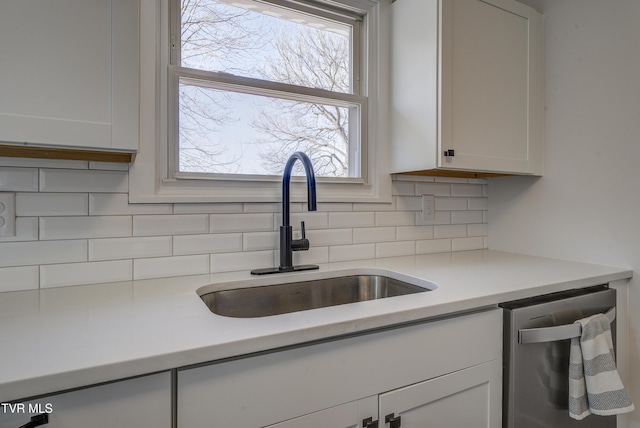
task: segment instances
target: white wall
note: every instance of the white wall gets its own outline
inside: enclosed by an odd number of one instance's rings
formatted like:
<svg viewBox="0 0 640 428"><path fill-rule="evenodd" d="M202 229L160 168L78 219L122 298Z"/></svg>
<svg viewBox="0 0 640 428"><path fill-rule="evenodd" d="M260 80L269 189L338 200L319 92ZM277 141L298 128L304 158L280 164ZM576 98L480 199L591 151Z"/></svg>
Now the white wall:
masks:
<svg viewBox="0 0 640 428"><path fill-rule="evenodd" d="M545 14L546 141L545 174L542 178L514 178L491 180L489 184L489 247L567 259L634 268L636 275L630 286L629 304L630 322L629 339L632 398L640 408L640 347L638 336L640 325L640 293L638 289L640 266L640 2L636 0L522 0ZM631 426L640 426L640 409L629 417Z"/></svg>

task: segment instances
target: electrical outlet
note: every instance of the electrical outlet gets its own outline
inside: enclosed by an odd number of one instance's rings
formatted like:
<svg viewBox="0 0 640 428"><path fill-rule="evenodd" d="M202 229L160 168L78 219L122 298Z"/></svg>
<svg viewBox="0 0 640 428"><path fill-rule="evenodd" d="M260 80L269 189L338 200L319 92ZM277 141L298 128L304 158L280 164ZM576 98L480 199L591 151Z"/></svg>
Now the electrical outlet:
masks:
<svg viewBox="0 0 640 428"><path fill-rule="evenodd" d="M16 228L15 226L16 222L15 199L15 193L0 192L0 237L14 237L16 234Z"/></svg>
<svg viewBox="0 0 640 428"><path fill-rule="evenodd" d="M430 222L435 220L435 195L422 195L422 214L421 218L422 222Z"/></svg>

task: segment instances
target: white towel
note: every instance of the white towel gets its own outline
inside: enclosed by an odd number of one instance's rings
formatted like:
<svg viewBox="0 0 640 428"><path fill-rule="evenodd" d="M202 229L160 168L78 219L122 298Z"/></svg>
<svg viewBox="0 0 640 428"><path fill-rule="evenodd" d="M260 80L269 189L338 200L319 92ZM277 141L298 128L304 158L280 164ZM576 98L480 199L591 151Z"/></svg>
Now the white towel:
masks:
<svg viewBox="0 0 640 428"><path fill-rule="evenodd" d="M630 412L635 409L625 391L616 367L609 319L604 314L598 314L577 321L582 327L582 336L571 339L569 374L569 414L573 419L581 420L592 413L604 416Z"/></svg>

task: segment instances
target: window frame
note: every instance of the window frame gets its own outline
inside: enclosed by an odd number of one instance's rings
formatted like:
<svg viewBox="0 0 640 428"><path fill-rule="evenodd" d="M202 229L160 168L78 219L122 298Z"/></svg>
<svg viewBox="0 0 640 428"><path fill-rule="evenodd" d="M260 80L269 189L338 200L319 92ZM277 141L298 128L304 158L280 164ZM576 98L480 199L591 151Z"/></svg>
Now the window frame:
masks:
<svg viewBox="0 0 640 428"><path fill-rule="evenodd" d="M140 67L141 76L140 121L140 150L129 172L129 201L139 203L152 202L187 203L210 202L278 202L281 198L281 176L265 176L226 174L201 174L177 173L175 162L169 151L178 146L170 143L172 135L176 135L175 116L179 113L175 99L179 76L201 78L196 70L179 67L170 64L172 38L169 27L170 13L168 0L141 0ZM359 148L363 152L360 178L318 177L318 198L320 202L389 202L391 198L391 178L388 172L387 148L388 136L388 108L382 100L388 99L388 69L389 2L385 0L318 0L323 3L349 9L366 17L362 24L365 28L360 61L367 70L354 94L345 94L344 102L353 103L356 99L360 106L363 123L361 141L367 141ZM217 85L255 84L257 79L234 76L218 76ZM306 193L302 179L293 178L291 191L293 200L304 200ZM322 101L327 91L310 88L305 96ZM259 81L265 92L273 89ZM286 84L277 83L278 90L286 88ZM330 101L335 103L335 93L331 92ZM276 4L280 0L268 0ZM362 90L367 96L359 95ZM172 102L177 108L171 108Z"/></svg>

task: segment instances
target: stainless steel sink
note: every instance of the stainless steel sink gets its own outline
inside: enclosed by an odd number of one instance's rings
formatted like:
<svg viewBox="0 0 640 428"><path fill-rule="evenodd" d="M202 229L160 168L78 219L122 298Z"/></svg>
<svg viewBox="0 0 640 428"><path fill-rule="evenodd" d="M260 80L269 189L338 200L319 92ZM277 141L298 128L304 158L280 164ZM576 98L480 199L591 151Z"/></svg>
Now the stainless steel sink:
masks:
<svg viewBox="0 0 640 428"><path fill-rule="evenodd" d="M431 291L427 288L421 287L388 277L379 275L352 275L345 276L255 287L215 291L200 296L212 312L219 315L230 317L245 318L262 317L319 308L422 292Z"/></svg>

